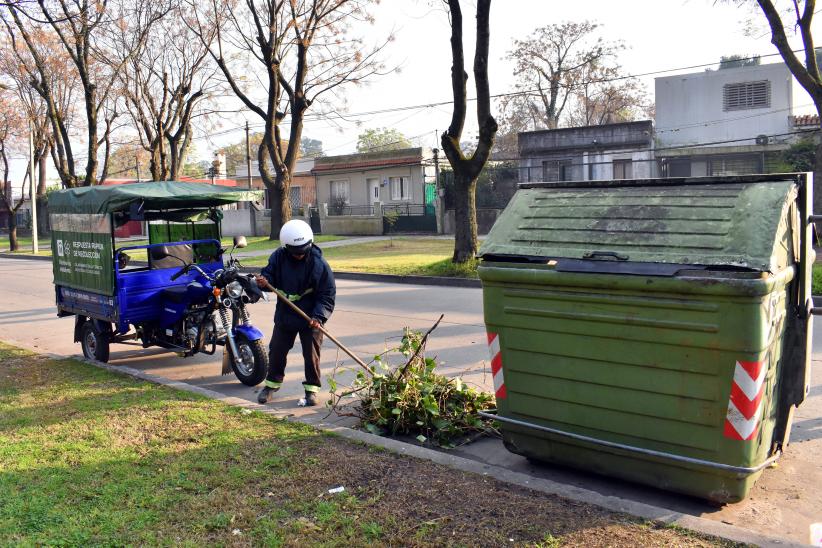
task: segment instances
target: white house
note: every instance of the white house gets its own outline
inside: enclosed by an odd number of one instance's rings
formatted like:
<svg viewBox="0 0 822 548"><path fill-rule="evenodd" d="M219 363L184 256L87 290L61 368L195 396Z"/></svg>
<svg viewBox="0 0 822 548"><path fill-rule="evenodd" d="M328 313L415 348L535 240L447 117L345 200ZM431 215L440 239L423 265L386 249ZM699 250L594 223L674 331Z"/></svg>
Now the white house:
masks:
<svg viewBox="0 0 822 548"><path fill-rule="evenodd" d="M779 159L779 153L799 138L794 116L801 113L812 112L813 106L808 96L794 79L784 63L769 64L714 70L655 78L656 152L663 176L697 176L746 174L772 171Z"/></svg>

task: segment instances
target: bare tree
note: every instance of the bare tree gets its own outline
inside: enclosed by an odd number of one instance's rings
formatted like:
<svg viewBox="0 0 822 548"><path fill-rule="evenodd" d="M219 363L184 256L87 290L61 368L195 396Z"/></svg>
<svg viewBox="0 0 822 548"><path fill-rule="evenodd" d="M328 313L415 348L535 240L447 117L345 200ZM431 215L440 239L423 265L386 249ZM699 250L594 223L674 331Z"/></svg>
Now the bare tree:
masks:
<svg viewBox="0 0 822 548"><path fill-rule="evenodd" d="M518 88L527 92L528 98L540 104L545 126L549 129L558 128L563 111L573 99L578 86L585 78L587 73L595 66L604 66L610 58L623 49L624 45L618 42L607 42L595 35L600 25L590 21L572 22L550 25L536 29L531 36L523 40L515 40L513 49L507 57L515 62L515 74Z"/></svg>
<svg viewBox="0 0 822 548"><path fill-rule="evenodd" d="M10 91L1 91L0 96L0 163L2 163L2 178L0 178L0 193L5 207L9 214L9 242L11 251L17 251L19 247L17 232L17 213L25 201L25 178L21 184L21 195L17 203L13 200L11 183L9 179L10 170L9 153L16 148L20 149L24 140L23 136L27 134L27 120L21 113L22 109L15 96ZM28 170L25 177L29 177Z"/></svg>
<svg viewBox="0 0 822 548"><path fill-rule="evenodd" d="M137 21L115 39L117 56L113 61L126 60L123 70L119 72L121 87L120 92L133 125L137 129L140 143L150 155L150 173L153 180L178 180L191 142L193 120L209 112L201 107L221 89L221 83L214 77L217 70L208 53L214 36L214 30L202 34L202 42L183 21L191 16L189 7L183 4L176 4L165 18L151 25L146 32ZM146 39L141 38L145 31Z"/></svg>
<svg viewBox="0 0 822 548"><path fill-rule="evenodd" d="M197 16L192 27L205 44L212 28L217 28L215 43L209 50L232 90L244 106L264 121L263 139L258 149L258 161L262 178L271 199L271 239L277 238L281 225L291 218L290 195L291 178L299 153L305 112L314 105L330 105L339 100L344 87L362 82L381 71L382 66L378 58L384 43L369 48L353 31L353 27L372 21L367 10L376 0L247 0L241 2L220 2L212 0L207 9L202 2L189 1ZM254 93L253 87L266 91L261 96ZM245 74L255 74L253 84ZM282 127L286 122L289 127L286 133Z"/></svg>
<svg viewBox="0 0 822 548"><path fill-rule="evenodd" d="M114 123L119 114L112 97L116 77L127 59L123 59L116 65L109 63L110 44L106 43L107 27L123 27L125 21L142 14L148 14L144 30L150 27L149 22L159 20L168 10L167 3L140 0L136 3L81 0L51 2L37 0L37 10L34 16L19 5L7 6L2 13L3 23L17 50L20 41L25 45L33 63L30 73L31 85L45 101L54 139L54 156L56 168L64 186L68 187L93 185L98 181L98 170L105 177L105 170ZM54 76L49 69L49 55L54 52L42 48L35 37L45 30L53 32L58 40L60 54L68 58L82 94L85 119L85 142L86 146L85 169L81 172L77 165L82 158L78 157L73 149L69 125L58 107L58 102L52 85ZM103 167L101 171L99 153L103 149ZM46 23L38 23L41 17Z"/></svg>
<svg viewBox="0 0 822 548"><path fill-rule="evenodd" d="M778 6L771 0L755 0L766 19L771 32L771 41L776 47L790 71L800 84L809 93L822 122L822 85L812 30L813 17L816 11L815 0L794 0ZM817 144L814 172L813 206L815 211L822 211L822 139ZM798 56L789 42L789 33L798 34L802 41L803 59ZM738 4L750 4L750 0L734 0Z"/></svg>
<svg viewBox="0 0 822 548"><path fill-rule="evenodd" d="M465 70L465 60L463 46L463 18L459 0L447 0L451 23L451 36L450 40L452 57L451 82L454 101L452 118L448 130L441 135L442 148L454 171L455 197L455 246L452 262L463 263L473 259L477 251L476 192L477 179L490 155L498 125L491 113L491 108L488 73L488 56L490 37L490 0L477 0L476 43L473 70L477 99L477 120L479 128L479 137L476 150L467 157L460 143L465 123L467 102L467 85L468 75Z"/></svg>
<svg viewBox="0 0 822 548"><path fill-rule="evenodd" d="M641 83L635 78L622 78L619 66L604 66L596 63L581 69L581 80L573 93L574 100L567 113L567 123L569 127L607 124L634 120L641 116L647 116L650 112L650 102Z"/></svg>
<svg viewBox="0 0 822 548"><path fill-rule="evenodd" d="M8 82L7 89L13 92L18 107L33 135L34 163L38 166L36 196L38 232L44 234L48 232L48 221L45 208L47 165L53 151L54 139L52 128L47 115L48 109L47 104L31 84L30 73L34 65L26 47L22 46L19 51L15 51L9 36L5 35L0 38L0 78ZM50 86L54 93L58 109L68 121L73 117L73 99L72 94L75 88L71 73L67 68L69 61L65 56L60 56L55 36L46 32L36 34L37 43L46 50L50 49L55 52L48 56L48 72L51 78Z"/></svg>

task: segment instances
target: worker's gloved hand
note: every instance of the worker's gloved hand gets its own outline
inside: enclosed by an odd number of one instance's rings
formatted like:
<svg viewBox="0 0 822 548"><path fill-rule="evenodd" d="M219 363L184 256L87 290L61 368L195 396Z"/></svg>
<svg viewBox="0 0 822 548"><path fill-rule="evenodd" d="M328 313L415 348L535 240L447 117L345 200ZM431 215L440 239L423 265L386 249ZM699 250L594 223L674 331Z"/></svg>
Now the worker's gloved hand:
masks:
<svg viewBox="0 0 822 548"><path fill-rule="evenodd" d="M318 329L322 325L321 321L320 321L316 319L311 319L309 322L309 326L313 329Z"/></svg>

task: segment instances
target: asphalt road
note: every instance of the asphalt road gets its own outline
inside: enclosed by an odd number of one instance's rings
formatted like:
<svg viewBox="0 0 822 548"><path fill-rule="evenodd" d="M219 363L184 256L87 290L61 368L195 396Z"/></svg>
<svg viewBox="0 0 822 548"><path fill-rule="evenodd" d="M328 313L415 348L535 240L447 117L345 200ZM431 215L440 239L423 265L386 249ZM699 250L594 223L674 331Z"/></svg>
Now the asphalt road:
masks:
<svg viewBox="0 0 822 548"><path fill-rule="evenodd" d="M535 466L505 450L499 440L485 439L456 450L462 456L611 495L669 508L679 512L712 519L806 543L810 524L822 521L822 372L815 370L809 399L796 412L791 444L776 468L766 470L747 500L717 509L695 499L612 479L558 467ZM337 309L327 328L365 359L396 343L406 326L423 331L432 325L442 312L445 318L430 340L429 353L437 356L443 374L459 375L485 389L491 389L482 313L481 290L338 280ZM0 300L0 340L30 349L62 355L81 355L79 345L72 342L73 320L56 318L50 262L0 258L0 278L5 295ZM220 377L220 356L198 356L183 359L165 351L114 345L110 363L127 365L175 380L201 386L229 395L253 400L257 390L241 386L233 376ZM302 365L298 347L291 354L285 384L273 405L286 414L302 415L304 419L322 420L327 411L295 407L302 394ZM323 349L322 371L326 380L336 366L354 369L351 361L326 340ZM259 303L251 308L252 319L266 334L272 329L273 303ZM822 323L816 322L814 364L822 366ZM336 373L341 380L351 379L352 373Z"/></svg>

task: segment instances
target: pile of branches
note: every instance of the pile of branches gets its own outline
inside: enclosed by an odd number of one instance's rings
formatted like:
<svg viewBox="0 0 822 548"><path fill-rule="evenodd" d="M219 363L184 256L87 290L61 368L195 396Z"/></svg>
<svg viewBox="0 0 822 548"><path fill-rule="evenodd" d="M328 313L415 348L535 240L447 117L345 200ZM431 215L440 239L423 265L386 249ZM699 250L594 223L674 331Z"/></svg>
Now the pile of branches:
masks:
<svg viewBox="0 0 822 548"><path fill-rule="evenodd" d="M351 386L341 389L335 378L330 379L332 395L331 406L339 415L358 417L361 427L376 435L413 436L421 443L432 442L440 447L451 448L482 435L495 432L488 420L479 416L478 412L495 408L496 403L493 395L468 386L460 378L450 378L436 372L437 364L435 358L426 357L424 350L429 335L442 320L442 316L425 335L406 328L399 346L376 356L370 365L370 371L359 370ZM360 398L345 411L340 405L344 398L356 395ZM390 358L396 355L403 356L403 363L397 366L390 364Z"/></svg>

